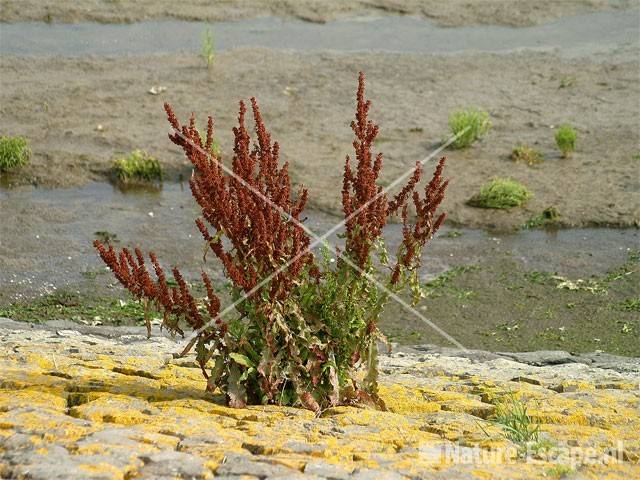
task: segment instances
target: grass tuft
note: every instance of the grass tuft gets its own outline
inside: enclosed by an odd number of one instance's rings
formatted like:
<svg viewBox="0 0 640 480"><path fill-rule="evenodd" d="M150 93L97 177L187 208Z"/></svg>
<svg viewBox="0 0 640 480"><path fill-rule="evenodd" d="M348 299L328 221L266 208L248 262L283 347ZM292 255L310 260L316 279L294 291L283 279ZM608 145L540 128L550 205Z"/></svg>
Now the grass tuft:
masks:
<svg viewBox="0 0 640 480"><path fill-rule="evenodd" d="M567 124L562 124L564 125L560 125L555 135L556 144L561 152L563 158L568 158L575 150L576 143L577 137L577 133L575 129L571 126Z"/></svg>
<svg viewBox="0 0 640 480"><path fill-rule="evenodd" d="M530 147L522 145L515 148L511 153L510 158L515 162L523 162L530 166L543 162L543 157L539 151Z"/></svg>
<svg viewBox="0 0 640 480"><path fill-rule="evenodd" d="M539 425L529 416L526 405L523 401L516 399L514 395L508 395L506 398L497 402L493 421L503 429L506 437L514 442L522 445L533 442L539 442Z"/></svg>
<svg viewBox="0 0 640 480"><path fill-rule="evenodd" d="M470 199L468 203L472 206L483 208L505 209L524 205L528 199L532 196L531 192L522 184L512 179L496 178L481 188L480 192Z"/></svg>
<svg viewBox="0 0 640 480"><path fill-rule="evenodd" d="M202 45L201 56L204 60L206 64L208 69L211 69L213 66L215 54L215 46L213 34L210 28L207 28L203 34L202 39Z"/></svg>
<svg viewBox="0 0 640 480"><path fill-rule="evenodd" d="M149 182L157 180L162 180L162 171L161 166L158 160L142 150L135 150L127 156L116 159L113 166L113 172L120 181L126 183L134 181L138 181Z"/></svg>
<svg viewBox="0 0 640 480"><path fill-rule="evenodd" d="M461 135L450 145L456 149L460 149L467 148L476 141L486 134L490 130L491 126L489 115L486 111L473 107L453 112L449 117L449 126L453 135Z"/></svg>
<svg viewBox="0 0 640 480"><path fill-rule="evenodd" d="M559 88L568 88L575 85L576 81L576 77L571 75L567 76L563 76L560 80Z"/></svg>
<svg viewBox="0 0 640 480"><path fill-rule="evenodd" d="M0 137L0 171L8 171L15 168L20 167L26 164L30 158L31 152L28 141L26 138L18 136L14 137L4 137Z"/></svg>
<svg viewBox="0 0 640 480"><path fill-rule="evenodd" d="M115 234L105 230L102 230L94 232L95 237L104 243L112 243L119 242L118 237L117 239L117 234Z"/></svg>

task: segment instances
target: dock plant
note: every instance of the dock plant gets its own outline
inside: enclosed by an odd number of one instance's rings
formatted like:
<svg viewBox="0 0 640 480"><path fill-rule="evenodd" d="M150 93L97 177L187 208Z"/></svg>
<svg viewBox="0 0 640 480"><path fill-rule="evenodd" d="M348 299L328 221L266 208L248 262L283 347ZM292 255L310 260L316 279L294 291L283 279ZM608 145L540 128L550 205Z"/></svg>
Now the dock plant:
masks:
<svg viewBox="0 0 640 480"><path fill-rule="evenodd" d="M20 136L10 137L0 136L0 172L8 171L26 164L30 158L31 152L28 141L26 138Z"/></svg>
<svg viewBox="0 0 640 480"><path fill-rule="evenodd" d="M191 329L191 339L182 354L195 347L196 359L207 382L208 390L224 392L229 406L241 407L247 404L275 404L301 406L317 412L334 405L361 404L385 408L377 393L377 347L384 337L378 328L378 319L391 294L419 285L417 274L423 248L441 226L446 215L437 213L448 183L443 179L444 157L440 160L430 181L421 187L422 167L418 162L398 194L388 195L378 183L384 156L371 152L379 127L368 118L371 102L365 99L365 80L360 73L356 114L351 126L354 133L354 158L347 155L343 169L342 203L344 218L344 248L336 251L326 244L321 255L311 249L318 241L304 226L303 213L309 192L301 186L294 195L287 162L280 162L281 149L266 129L257 101L253 97L250 105L255 128L252 136L247 126L247 107L240 101L238 124L234 129L233 158L228 166L212 150L214 120L209 116L204 140L199 134L193 113L187 124L181 124L170 105L164 105L172 131L169 139L181 148L195 169L189 184L202 216L194 221L204 240L204 261L212 253L224 267L233 304L224 309L208 274L203 269L201 277L207 293L205 298L195 298L186 280L177 268L171 269L175 285L168 284L168 277L155 253L149 252L150 266L140 249L116 251L113 246L96 240L94 246L121 284L146 305L163 313L163 327L177 335ZM403 241L391 259L384 250L383 228L394 214L403 222Z"/></svg>

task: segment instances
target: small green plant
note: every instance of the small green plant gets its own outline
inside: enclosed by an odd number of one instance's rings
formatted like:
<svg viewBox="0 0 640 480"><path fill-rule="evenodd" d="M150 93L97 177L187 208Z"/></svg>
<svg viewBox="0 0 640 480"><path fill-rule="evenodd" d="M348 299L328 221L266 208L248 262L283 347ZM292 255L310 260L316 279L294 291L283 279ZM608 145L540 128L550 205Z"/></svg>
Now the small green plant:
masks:
<svg viewBox="0 0 640 480"><path fill-rule="evenodd" d="M531 443L527 445L526 452L535 456L546 455L552 454L554 450L558 448L557 442L547 438L541 438L537 441Z"/></svg>
<svg viewBox="0 0 640 480"><path fill-rule="evenodd" d="M556 132L555 137L556 143L558 147L562 154L563 158L568 158L574 151L576 146L577 134L576 130L568 124L560 125Z"/></svg>
<svg viewBox="0 0 640 480"><path fill-rule="evenodd" d="M556 223L560 217L560 213L555 206L548 207L539 214L533 217L524 224L523 228L528 229L539 228L537 227L546 226Z"/></svg>
<svg viewBox="0 0 640 480"><path fill-rule="evenodd" d="M215 55L215 46L213 34L210 28L207 28L203 34L202 41L202 45L201 56L204 60L206 62L207 68L212 69Z"/></svg>
<svg viewBox="0 0 640 480"><path fill-rule="evenodd" d="M634 326L631 324L627 322L622 322L621 333L626 334L628 334L633 333L634 329Z"/></svg>
<svg viewBox="0 0 640 480"><path fill-rule="evenodd" d="M116 177L122 182L126 183L134 181L138 181L149 182L157 180L162 180L162 169L158 160L142 150L135 150L126 156L114 160L113 171Z"/></svg>
<svg viewBox="0 0 640 480"><path fill-rule="evenodd" d="M115 234L105 230L102 230L94 232L95 237L104 243L114 243L119 242L118 237L117 239L117 234Z"/></svg>
<svg viewBox="0 0 640 480"><path fill-rule="evenodd" d="M610 272L605 276L604 281L607 283L623 279L635 272L640 264L640 250L630 250L628 253L628 257L626 262L622 265L616 269Z"/></svg>
<svg viewBox="0 0 640 480"><path fill-rule="evenodd" d="M519 331L520 327L519 323L513 322L507 323L502 323L496 326L496 332L500 332L505 333L506 337L513 338L517 337L519 335Z"/></svg>
<svg viewBox="0 0 640 480"><path fill-rule="evenodd" d="M541 438L539 432L540 424L533 419L528 413L526 403L522 400L517 398L514 392L509 392L496 398L493 402L496 408L492 417L488 420L496 426L501 428L503 436L515 443L518 447L518 456L521 458L539 455L543 452L549 452L557 445L552 440ZM492 436L479 424L478 424L487 436ZM518 325L516 324L513 330L517 329Z"/></svg>
<svg viewBox="0 0 640 480"><path fill-rule="evenodd" d="M512 179L496 178L481 188L480 192L470 199L468 203L472 206L483 208L505 209L524 205L532 195L528 189L520 183Z"/></svg>
<svg viewBox="0 0 640 480"><path fill-rule="evenodd" d="M453 280L469 272L477 271L481 268L477 265L461 265L444 272L434 279L425 283L425 288L430 292L449 287ZM427 295L431 295L432 293L427 293Z"/></svg>
<svg viewBox="0 0 640 480"><path fill-rule="evenodd" d="M423 284L419 292L414 292L414 301L416 302L421 298L425 298L429 297L436 298L446 294L451 296L455 296L458 300L465 300L476 296L478 294L475 291L462 288L455 284L456 279L469 272L479 271L480 267L476 265L461 265L444 272L437 277Z"/></svg>
<svg viewBox="0 0 640 480"><path fill-rule="evenodd" d="M125 301L108 297L83 297L75 293L66 291L60 291L32 300L19 301L6 306L0 306L0 317L9 317L17 321L42 322L53 320L71 320L84 323L101 322L114 325L130 324L137 324L144 321L145 315L144 305L140 302L134 301ZM83 272L83 277L90 279L95 278L106 271L102 270L95 272ZM154 310L148 310L147 315L160 315Z"/></svg>
<svg viewBox="0 0 640 480"><path fill-rule="evenodd" d="M563 76L560 80L559 88L567 88L575 85L576 81L576 77L571 75L567 76Z"/></svg>
<svg viewBox="0 0 640 480"><path fill-rule="evenodd" d="M457 230L451 230L444 235L444 237L454 239L459 237L463 235L462 232L461 232Z"/></svg>
<svg viewBox="0 0 640 480"><path fill-rule="evenodd" d="M0 137L0 171L7 171L26 164L30 158L31 152L28 141L26 138L18 136L14 137L4 137Z"/></svg>
<svg viewBox="0 0 640 480"><path fill-rule="evenodd" d="M571 466L560 464L555 465L555 466L548 468L545 472L548 477L555 478L560 478L558 479L564 478L570 474L574 471Z"/></svg>
<svg viewBox="0 0 640 480"><path fill-rule="evenodd" d="M530 283L535 284L543 285L549 282L553 277L552 273L536 271L532 271L531 272L527 272L524 276Z"/></svg>
<svg viewBox="0 0 640 480"><path fill-rule="evenodd" d="M449 117L449 124L452 134L458 136L452 144L452 148L459 149L467 148L473 143L490 131L491 125L489 114L485 111L474 107L470 107L466 109L453 112Z"/></svg>
<svg viewBox="0 0 640 480"><path fill-rule="evenodd" d="M619 309L623 311L636 312L640 312L640 297L635 297L637 298L631 298L627 299L624 301L619 303Z"/></svg>
<svg viewBox="0 0 640 480"><path fill-rule="evenodd" d="M524 145L522 145L515 148L512 152L510 156L511 159L516 162L523 162L530 166L540 163L544 160L540 152L537 150Z"/></svg>
<svg viewBox="0 0 640 480"><path fill-rule="evenodd" d="M509 394L504 398L497 402L493 422L503 429L507 438L518 444L523 445L530 443L539 442L539 424L534 421L528 413L526 403L516 398L514 394Z"/></svg>

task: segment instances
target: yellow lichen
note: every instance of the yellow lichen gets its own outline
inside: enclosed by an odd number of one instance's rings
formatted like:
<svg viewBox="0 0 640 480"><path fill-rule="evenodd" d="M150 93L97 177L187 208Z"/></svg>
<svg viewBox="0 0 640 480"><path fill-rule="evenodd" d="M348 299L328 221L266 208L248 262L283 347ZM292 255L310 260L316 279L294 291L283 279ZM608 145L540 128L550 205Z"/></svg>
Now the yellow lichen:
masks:
<svg viewBox="0 0 640 480"><path fill-rule="evenodd" d="M110 464L104 463L97 463L95 464L82 464L77 467L80 472L84 471L91 475L101 474L105 476L110 476L114 480L125 480L125 473L116 467Z"/></svg>
<svg viewBox="0 0 640 480"><path fill-rule="evenodd" d="M67 402L64 397L64 393L60 390L54 393L50 390L46 390L43 388L27 388L19 390L0 390L0 411L6 411L26 405L62 411L66 410Z"/></svg>
<svg viewBox="0 0 640 480"><path fill-rule="evenodd" d="M518 447L505 438L503 429L490 421L494 405L508 393L526 403L530 417L540 423L540 434L557 444L602 451L620 449L626 462L612 466L584 465L579 471L587 478L610 474L614 478L635 478L631 462L640 452L638 406L640 402L637 387L628 382L605 382L565 381L548 387L524 382L499 381L481 376L445 375L414 376L423 371L436 372L439 367L427 363L402 370L406 372L380 380L380 394L388 411L349 407L330 408L317 417L308 410L270 405L235 409L225 406L223 397L205 392L199 369L189 368L187 359L179 363L156 354L150 345L134 356L123 346L110 343L110 356L98 347L89 361L66 353L55 344L42 343L0 358L3 387L0 391L0 438L5 439L16 433L27 434L38 454L47 455L49 443L65 446L76 455L102 454L107 451L126 459L128 466L122 470L107 464L83 465L80 470L113 478L133 477L140 466L139 453L174 450L180 442L182 451L204 458L208 471L213 472L233 453L268 456L270 462L302 471L307 462L320 460L346 469L383 467L420 477L426 470L448 476L447 470L479 478L540 478L552 464L541 459L530 465L517 458ZM89 441L91 434L113 427L126 430L128 438L137 443L135 449ZM458 447L487 456L485 466L465 465L441 452ZM0 476L9 474L7 465L0 464Z"/></svg>

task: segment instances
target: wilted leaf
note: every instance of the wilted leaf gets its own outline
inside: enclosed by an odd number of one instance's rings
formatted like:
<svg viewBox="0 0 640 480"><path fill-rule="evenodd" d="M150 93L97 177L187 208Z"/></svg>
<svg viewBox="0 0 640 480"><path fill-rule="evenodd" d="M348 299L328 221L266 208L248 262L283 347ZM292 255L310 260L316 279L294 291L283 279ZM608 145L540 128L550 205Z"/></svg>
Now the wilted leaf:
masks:
<svg viewBox="0 0 640 480"><path fill-rule="evenodd" d="M329 380L332 387L332 391L329 396L329 401L332 406L338 405L340 400L340 393L339 380L335 369L332 365L329 369Z"/></svg>
<svg viewBox="0 0 640 480"><path fill-rule="evenodd" d="M301 401L304 406L309 409L317 413L321 410L320 406L319 405L313 396L309 392L305 392L300 395L300 397Z"/></svg>
<svg viewBox="0 0 640 480"><path fill-rule="evenodd" d="M270 349L265 347L262 354L261 359L257 368L258 372L264 377L269 378L274 359Z"/></svg>
<svg viewBox="0 0 640 480"><path fill-rule="evenodd" d="M246 392L245 388L241 383L240 378L241 376L240 371L236 365L232 365L229 371L227 393L229 400L229 406L236 408L244 408L246 405Z"/></svg>
<svg viewBox="0 0 640 480"><path fill-rule="evenodd" d="M378 351L376 342L372 339L369 345L366 361L366 375L364 381L364 388L366 392L376 394L378 389L377 378L378 380L378 361L377 357Z"/></svg>

